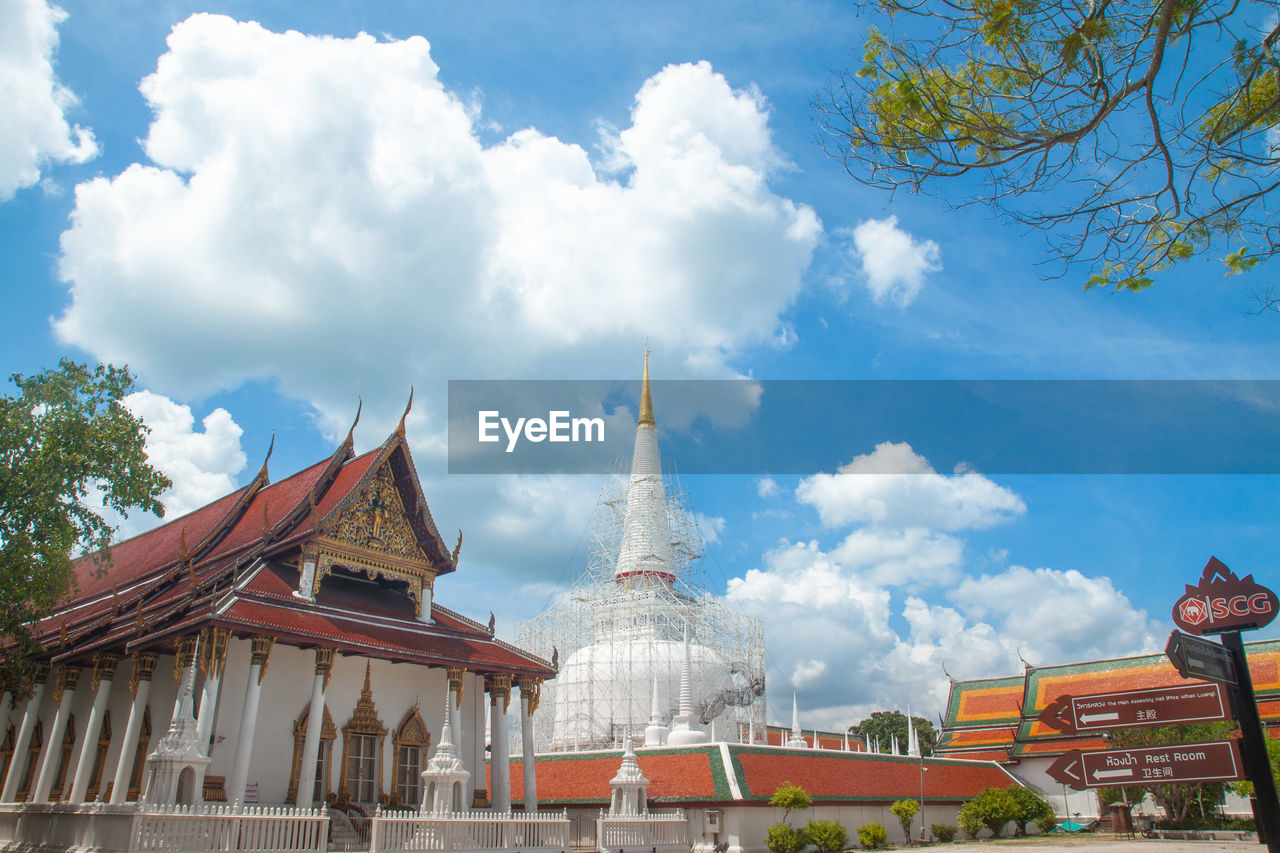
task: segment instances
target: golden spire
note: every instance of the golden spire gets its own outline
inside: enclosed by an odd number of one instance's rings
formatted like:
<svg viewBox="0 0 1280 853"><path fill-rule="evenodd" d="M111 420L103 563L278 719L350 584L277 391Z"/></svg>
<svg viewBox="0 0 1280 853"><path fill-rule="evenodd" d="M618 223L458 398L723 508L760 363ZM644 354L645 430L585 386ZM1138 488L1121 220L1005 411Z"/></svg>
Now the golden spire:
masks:
<svg viewBox="0 0 1280 853"><path fill-rule="evenodd" d="M638 427L648 427L652 429L657 429L653 413L650 389L647 345L645 353L641 398L639 412Z"/></svg>

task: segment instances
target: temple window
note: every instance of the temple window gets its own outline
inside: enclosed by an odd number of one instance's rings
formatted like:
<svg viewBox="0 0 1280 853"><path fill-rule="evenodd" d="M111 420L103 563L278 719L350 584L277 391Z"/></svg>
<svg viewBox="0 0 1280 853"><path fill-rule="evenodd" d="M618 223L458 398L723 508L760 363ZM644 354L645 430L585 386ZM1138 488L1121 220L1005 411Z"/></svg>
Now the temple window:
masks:
<svg viewBox="0 0 1280 853"><path fill-rule="evenodd" d="M313 802L323 802L329 791L328 779L333 744L336 738L336 727L326 705L323 710L319 749L317 755L316 779L312 797ZM293 803L296 799L304 746L309 718L309 707L305 707L293 725L294 745L289 786L287 791L286 800Z"/></svg>
<svg viewBox="0 0 1280 853"><path fill-rule="evenodd" d="M381 765L380 758L387 730L378 719L371 692L370 665L366 661L366 675L361 695L351 718L343 728L343 757L340 787L355 803L377 803L381 795Z"/></svg>
<svg viewBox="0 0 1280 853"><path fill-rule="evenodd" d="M18 801L26 801L30 793L36 769L38 765L43 742L43 736L42 721L37 721L32 733L31 740L27 751L26 764L19 791L16 796Z"/></svg>
<svg viewBox="0 0 1280 853"><path fill-rule="evenodd" d="M430 744L430 736L419 712L419 707L416 703L402 720L393 737L395 761L395 792L404 806L416 806L421 803L422 791L421 772L424 766L426 753Z"/></svg>
<svg viewBox="0 0 1280 853"><path fill-rule="evenodd" d="M110 711L105 711L96 747L93 767L91 772L89 785L86 792L86 801L91 802L95 800L101 785L101 781L112 734L111 730Z"/></svg>
<svg viewBox="0 0 1280 853"><path fill-rule="evenodd" d="M54 781L49 796L50 801L56 802L62 798L69 766L75 746L75 721L74 714L69 714L62 741Z"/></svg>
<svg viewBox="0 0 1280 853"><path fill-rule="evenodd" d="M133 759L133 765L126 799L133 802L139 798L145 765L152 734L152 726L149 706L145 707L137 745ZM120 760L125 760L122 755Z"/></svg>

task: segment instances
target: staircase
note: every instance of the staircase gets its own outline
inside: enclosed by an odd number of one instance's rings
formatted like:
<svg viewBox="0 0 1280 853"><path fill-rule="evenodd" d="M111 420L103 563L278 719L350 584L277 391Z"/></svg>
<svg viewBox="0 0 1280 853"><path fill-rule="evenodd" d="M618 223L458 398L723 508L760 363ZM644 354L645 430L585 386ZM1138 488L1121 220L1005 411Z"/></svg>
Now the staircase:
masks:
<svg viewBox="0 0 1280 853"><path fill-rule="evenodd" d="M344 811L333 808L328 808L330 831L328 845L328 851L355 851L368 849L368 840L362 840L359 833L353 825L349 817Z"/></svg>

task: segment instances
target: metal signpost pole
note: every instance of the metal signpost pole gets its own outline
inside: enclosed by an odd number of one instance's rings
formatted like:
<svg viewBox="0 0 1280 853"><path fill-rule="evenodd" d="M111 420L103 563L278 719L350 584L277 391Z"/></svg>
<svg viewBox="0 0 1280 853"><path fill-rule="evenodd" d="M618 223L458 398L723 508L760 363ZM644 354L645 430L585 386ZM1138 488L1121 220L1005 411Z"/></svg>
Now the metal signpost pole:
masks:
<svg viewBox="0 0 1280 853"><path fill-rule="evenodd" d="M1242 758L1246 775L1254 784L1254 796L1252 803L1259 840L1267 845L1269 853L1280 853L1280 805L1277 801L1277 793L1266 748L1266 738L1263 732L1254 694L1250 673L1239 630L1222 633L1222 644L1232 656L1237 682L1229 691L1234 715L1239 723L1242 736Z"/></svg>

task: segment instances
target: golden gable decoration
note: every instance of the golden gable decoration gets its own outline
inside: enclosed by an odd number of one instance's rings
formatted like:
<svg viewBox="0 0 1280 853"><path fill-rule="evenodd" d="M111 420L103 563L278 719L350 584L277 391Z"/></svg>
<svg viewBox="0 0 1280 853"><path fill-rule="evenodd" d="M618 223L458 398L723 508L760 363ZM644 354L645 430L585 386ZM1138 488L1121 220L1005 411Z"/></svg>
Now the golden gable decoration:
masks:
<svg viewBox="0 0 1280 853"><path fill-rule="evenodd" d="M315 568L311 591L312 599L318 592L322 581L337 566L362 573L373 581L380 578L405 582L415 605L415 616L422 617L423 590L433 588L435 573L431 563L419 546L388 464L384 462L377 470L369 485L361 490L356 500L308 544L303 561L314 561Z"/></svg>

